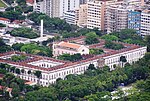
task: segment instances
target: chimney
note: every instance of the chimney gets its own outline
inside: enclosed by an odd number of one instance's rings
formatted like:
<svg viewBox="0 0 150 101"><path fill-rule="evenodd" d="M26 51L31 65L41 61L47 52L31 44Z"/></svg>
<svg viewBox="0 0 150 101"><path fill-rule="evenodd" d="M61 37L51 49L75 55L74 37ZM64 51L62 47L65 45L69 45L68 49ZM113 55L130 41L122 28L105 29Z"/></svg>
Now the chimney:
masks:
<svg viewBox="0 0 150 101"><path fill-rule="evenodd" d="M41 30L40 37L43 37L43 18L41 21Z"/></svg>

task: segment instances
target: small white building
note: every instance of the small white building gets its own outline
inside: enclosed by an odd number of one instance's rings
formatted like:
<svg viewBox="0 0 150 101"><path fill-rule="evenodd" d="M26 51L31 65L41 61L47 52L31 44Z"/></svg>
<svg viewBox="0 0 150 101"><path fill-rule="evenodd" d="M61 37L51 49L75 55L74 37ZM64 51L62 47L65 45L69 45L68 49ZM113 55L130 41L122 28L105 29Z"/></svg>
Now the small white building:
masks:
<svg viewBox="0 0 150 101"><path fill-rule="evenodd" d="M80 53L81 55L85 54L89 54L89 48L86 46L73 43L66 42L62 41L62 42L54 44L53 45L53 54L54 56L58 56L64 54L69 54L74 55L72 54Z"/></svg>

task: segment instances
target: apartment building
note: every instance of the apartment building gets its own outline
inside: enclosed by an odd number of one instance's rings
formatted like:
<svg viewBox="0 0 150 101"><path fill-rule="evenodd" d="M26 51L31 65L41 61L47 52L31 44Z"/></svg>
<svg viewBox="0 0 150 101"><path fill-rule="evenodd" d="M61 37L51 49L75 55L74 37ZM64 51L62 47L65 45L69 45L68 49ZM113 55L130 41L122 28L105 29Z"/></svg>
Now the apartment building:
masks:
<svg viewBox="0 0 150 101"><path fill-rule="evenodd" d="M36 2L36 0L35 0L34 5L34 11L38 11L46 14L51 17L58 17L63 18L65 12L69 11L70 10L74 10L79 7L80 4L80 0L45 0Z"/></svg>
<svg viewBox="0 0 150 101"><path fill-rule="evenodd" d="M129 29L133 29L136 30L137 34L141 34L141 31L140 33L141 29L141 10L140 9L138 10L139 9L133 10L135 9L131 10L133 9L129 10L128 11L128 27Z"/></svg>
<svg viewBox="0 0 150 101"><path fill-rule="evenodd" d="M143 10L141 14L141 35L143 36L150 35L150 10L146 9L147 10Z"/></svg>
<svg viewBox="0 0 150 101"><path fill-rule="evenodd" d="M85 27L87 24L87 4L84 4L80 5L79 9L75 11L78 12L77 15L79 17L76 17L77 21L77 25L80 27Z"/></svg>
<svg viewBox="0 0 150 101"><path fill-rule="evenodd" d="M76 16L76 11L74 11L68 10L70 11L66 11L64 14L64 17L63 18L67 23L75 25L76 23L76 18L77 14Z"/></svg>
<svg viewBox="0 0 150 101"><path fill-rule="evenodd" d="M106 24L107 22L107 28L106 26L107 33L110 33L116 31L118 32L123 29L126 29L128 24L128 10L126 6L121 4L113 4L115 5L110 5L107 7L107 11L105 12L107 12L106 19L107 19Z"/></svg>
<svg viewBox="0 0 150 101"><path fill-rule="evenodd" d="M102 20L104 17L104 2L100 1L91 1L87 3L87 28L94 29L92 28L97 28L101 30L105 29L103 28L104 26L103 20Z"/></svg>

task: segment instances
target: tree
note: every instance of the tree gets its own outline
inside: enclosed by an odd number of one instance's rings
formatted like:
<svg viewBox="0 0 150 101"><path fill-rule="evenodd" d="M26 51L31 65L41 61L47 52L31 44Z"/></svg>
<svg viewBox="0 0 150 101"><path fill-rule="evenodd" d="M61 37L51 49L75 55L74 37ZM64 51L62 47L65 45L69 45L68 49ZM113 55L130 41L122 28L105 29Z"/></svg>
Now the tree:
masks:
<svg viewBox="0 0 150 101"><path fill-rule="evenodd" d="M88 44L92 44L99 43L98 37L95 32L90 32L86 34L86 36L85 43Z"/></svg>
<svg viewBox="0 0 150 101"><path fill-rule="evenodd" d="M40 71L35 71L34 74L38 79L38 85L40 81L40 79L42 75L41 73L43 72Z"/></svg>
<svg viewBox="0 0 150 101"><path fill-rule="evenodd" d="M123 64L121 65L123 68L124 64L125 62L126 64L127 60L125 56L121 56L120 58L120 62Z"/></svg>
<svg viewBox="0 0 150 101"><path fill-rule="evenodd" d="M3 77L3 81L6 82L6 83L7 88L12 80L13 79L16 77L12 74L10 73L8 73Z"/></svg>
<svg viewBox="0 0 150 101"><path fill-rule="evenodd" d="M10 86L12 89L12 93L13 97L15 97L19 96L20 90L19 85L18 87L17 83L13 82L10 84Z"/></svg>
<svg viewBox="0 0 150 101"><path fill-rule="evenodd" d="M150 35L149 35L147 36L146 37L146 41L147 47L147 51L150 52Z"/></svg>
<svg viewBox="0 0 150 101"><path fill-rule="evenodd" d="M11 72L13 72L14 74L16 67L15 68L14 66L10 68Z"/></svg>
<svg viewBox="0 0 150 101"><path fill-rule="evenodd" d="M0 27L6 27L6 25L1 23L0 22Z"/></svg>
<svg viewBox="0 0 150 101"><path fill-rule="evenodd" d="M22 28L17 28L13 29L10 33L10 35L14 36L27 38L32 39L39 37L39 36L36 32L29 28L25 27L20 27Z"/></svg>
<svg viewBox="0 0 150 101"><path fill-rule="evenodd" d="M105 44L105 48L117 50L124 48L125 47L121 44L115 43L110 41L106 41Z"/></svg>
<svg viewBox="0 0 150 101"><path fill-rule="evenodd" d="M15 43L17 44L13 44L12 47L13 49L17 51L21 51L21 47L25 45L22 43Z"/></svg>
<svg viewBox="0 0 150 101"><path fill-rule="evenodd" d="M107 35L103 35L101 38L105 40L112 41L118 41L120 39L118 37L114 35L106 34Z"/></svg>
<svg viewBox="0 0 150 101"><path fill-rule="evenodd" d="M0 53L3 53L11 50L10 46L6 45L2 38L0 38Z"/></svg>
<svg viewBox="0 0 150 101"><path fill-rule="evenodd" d="M104 53L105 52L101 49L97 49L93 48L89 50L91 51L89 53L91 54L95 54L96 55Z"/></svg>
<svg viewBox="0 0 150 101"><path fill-rule="evenodd" d="M25 71L24 69L21 69L21 70L22 75Z"/></svg>
<svg viewBox="0 0 150 101"><path fill-rule="evenodd" d="M19 75L21 73L20 70L21 69L16 68L15 71L16 74Z"/></svg>
<svg viewBox="0 0 150 101"><path fill-rule="evenodd" d="M94 65L95 64L90 64L88 68L88 70L95 70L96 69Z"/></svg>

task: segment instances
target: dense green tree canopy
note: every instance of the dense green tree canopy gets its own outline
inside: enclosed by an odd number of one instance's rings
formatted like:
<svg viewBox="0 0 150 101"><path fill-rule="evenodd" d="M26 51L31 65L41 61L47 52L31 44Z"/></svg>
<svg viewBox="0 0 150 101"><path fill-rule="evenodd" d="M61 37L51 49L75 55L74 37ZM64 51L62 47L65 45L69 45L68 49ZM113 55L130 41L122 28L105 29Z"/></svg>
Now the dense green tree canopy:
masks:
<svg viewBox="0 0 150 101"><path fill-rule="evenodd" d="M145 45L145 42L144 42L142 37L136 33L137 32L133 29L124 29L119 32L115 32L108 34L111 35L116 36L118 39L118 41L125 42L130 44L134 44Z"/></svg>
<svg viewBox="0 0 150 101"><path fill-rule="evenodd" d="M115 43L110 41L106 41L105 44L105 48L117 50L124 48L125 47L121 44Z"/></svg>
<svg viewBox="0 0 150 101"><path fill-rule="evenodd" d="M10 35L20 37L28 38L33 39L39 37L39 35L31 29L30 28L22 27L20 28L16 28L10 32Z"/></svg>
<svg viewBox="0 0 150 101"><path fill-rule="evenodd" d="M57 57L58 59L63 60L74 61L78 61L82 59L82 58L81 54L78 53L73 55L68 54L64 54Z"/></svg>
<svg viewBox="0 0 150 101"><path fill-rule="evenodd" d="M118 41L119 39L117 36L113 35L105 34L107 35L103 35L101 38L105 40L112 41Z"/></svg>
<svg viewBox="0 0 150 101"><path fill-rule="evenodd" d="M98 37L95 32L90 32L86 34L86 36L85 43L88 44L92 44L99 43Z"/></svg>
<svg viewBox="0 0 150 101"><path fill-rule="evenodd" d="M26 44L22 46L20 50L26 52L27 53L39 55L52 57L50 56L52 56L52 50L49 48L45 46L40 46L36 44L32 43L28 44Z"/></svg>
<svg viewBox="0 0 150 101"><path fill-rule="evenodd" d="M98 55L103 53L105 52L101 49L97 49L93 48L91 49L90 50L90 54L93 54Z"/></svg>

